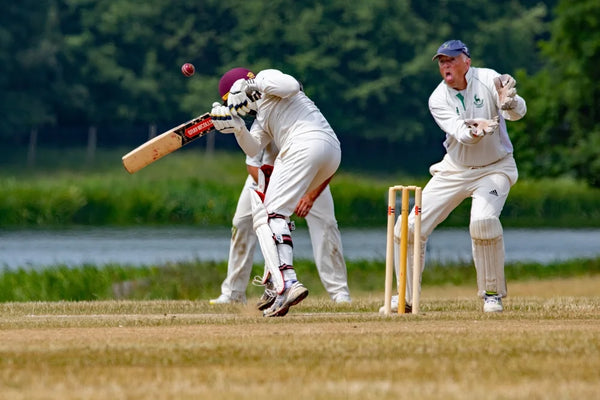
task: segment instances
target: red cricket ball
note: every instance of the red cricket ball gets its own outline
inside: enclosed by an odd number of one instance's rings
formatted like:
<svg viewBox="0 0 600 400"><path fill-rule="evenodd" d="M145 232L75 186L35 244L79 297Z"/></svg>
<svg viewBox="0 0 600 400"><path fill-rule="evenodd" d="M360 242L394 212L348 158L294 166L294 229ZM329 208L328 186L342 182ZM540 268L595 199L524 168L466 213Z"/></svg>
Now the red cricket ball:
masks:
<svg viewBox="0 0 600 400"><path fill-rule="evenodd" d="M184 76L189 77L191 77L195 72L195 68L193 64L189 63L184 63L181 68L181 70Z"/></svg>

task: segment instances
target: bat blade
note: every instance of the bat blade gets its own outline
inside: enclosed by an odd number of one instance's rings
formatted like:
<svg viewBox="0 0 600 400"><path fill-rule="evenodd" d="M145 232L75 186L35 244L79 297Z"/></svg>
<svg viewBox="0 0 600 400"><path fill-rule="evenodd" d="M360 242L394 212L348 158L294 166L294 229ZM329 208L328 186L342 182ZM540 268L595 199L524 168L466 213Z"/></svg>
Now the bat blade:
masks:
<svg viewBox="0 0 600 400"><path fill-rule="evenodd" d="M130 174L132 174L170 153L199 138L214 130L214 126L208 112L195 118L165 132L159 135L134 149L122 157L122 161L125 168Z"/></svg>

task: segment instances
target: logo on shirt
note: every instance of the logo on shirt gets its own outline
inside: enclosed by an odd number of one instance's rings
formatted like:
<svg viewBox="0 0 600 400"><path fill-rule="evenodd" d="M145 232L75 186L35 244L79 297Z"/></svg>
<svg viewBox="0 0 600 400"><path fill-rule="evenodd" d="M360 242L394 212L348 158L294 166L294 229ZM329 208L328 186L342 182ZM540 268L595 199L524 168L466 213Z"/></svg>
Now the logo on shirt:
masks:
<svg viewBox="0 0 600 400"><path fill-rule="evenodd" d="M474 96L474 103L475 107L480 108L484 107L483 106L483 100L481 98L480 99L476 93Z"/></svg>

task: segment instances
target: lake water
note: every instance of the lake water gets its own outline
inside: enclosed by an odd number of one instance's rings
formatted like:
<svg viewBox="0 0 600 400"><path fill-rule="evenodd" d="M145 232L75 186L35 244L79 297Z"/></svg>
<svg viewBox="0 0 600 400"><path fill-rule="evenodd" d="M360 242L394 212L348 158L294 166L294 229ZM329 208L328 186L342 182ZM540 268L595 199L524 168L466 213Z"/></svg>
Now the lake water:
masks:
<svg viewBox="0 0 600 400"><path fill-rule="evenodd" d="M222 261L228 258L230 229L224 228L211 229L187 227L98 228L94 227L62 230L34 230L0 231L0 266L10 269L25 268L40 268L61 264L76 266L84 264L103 265L114 263L132 265L153 265L172 262L201 260L206 261ZM569 230L565 229L505 229L506 262L533 261L542 263L577 258L600 257L600 229ZM471 260L471 242L467 229L437 229L431 236L428 242L427 259L443 263ZM376 229L341 229L345 259L350 260L385 260L386 229ZM307 230L300 228L293 233L295 257L312 259L312 251ZM262 256L257 248L254 261L262 263Z"/></svg>

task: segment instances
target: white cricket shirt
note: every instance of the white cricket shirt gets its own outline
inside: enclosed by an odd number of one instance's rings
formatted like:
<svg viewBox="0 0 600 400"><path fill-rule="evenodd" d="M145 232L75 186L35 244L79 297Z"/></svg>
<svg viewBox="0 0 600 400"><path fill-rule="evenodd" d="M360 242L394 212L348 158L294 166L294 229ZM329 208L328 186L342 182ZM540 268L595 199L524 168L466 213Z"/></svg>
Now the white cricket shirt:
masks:
<svg viewBox="0 0 600 400"><path fill-rule="evenodd" d="M444 143L448 155L454 163L467 167L479 167L489 165L498 161L513 152L513 146L508 135L505 120L515 121L523 117L527 110L525 100L517 95L518 104L513 110L507 111L499 110L499 97L494 84L493 79L501 74L491 69L470 67L466 74L467 86L466 90L458 91L450 87L443 81L438 85L429 98L429 109L438 126L447 134ZM499 128L496 132L479 137L474 137L463 121L476 118L491 119L499 115Z"/></svg>

